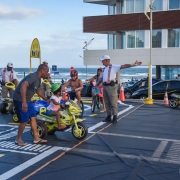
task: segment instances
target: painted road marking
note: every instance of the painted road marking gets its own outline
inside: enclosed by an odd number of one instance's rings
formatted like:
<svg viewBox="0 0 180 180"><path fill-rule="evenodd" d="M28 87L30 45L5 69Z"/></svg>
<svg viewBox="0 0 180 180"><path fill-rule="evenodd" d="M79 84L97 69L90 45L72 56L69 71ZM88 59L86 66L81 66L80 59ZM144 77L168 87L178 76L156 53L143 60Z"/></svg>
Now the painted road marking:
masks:
<svg viewBox="0 0 180 180"><path fill-rule="evenodd" d="M0 132L0 134L4 134L3 133L11 131L15 129L16 128L11 128L11 129L3 131Z"/></svg>
<svg viewBox="0 0 180 180"><path fill-rule="evenodd" d="M90 107L92 106L84 104L84 107L87 107L83 110L86 111L88 110L92 108Z"/></svg>
<svg viewBox="0 0 180 180"><path fill-rule="evenodd" d="M8 148L5 150L9 149L16 149L30 151L34 151L39 152L39 153L51 148L52 146L43 145L39 144L27 144L27 145L22 147L17 145L13 142L5 141L1 142L0 141L0 146L1 150L3 148ZM22 151L17 151L20 152ZM10 151L12 150L8 150ZM35 154L37 154L36 152Z"/></svg>
<svg viewBox="0 0 180 180"><path fill-rule="evenodd" d="M117 136L131 138L145 139L152 140L165 141L176 142L180 143L180 140L170 139L156 138L152 137L138 136L130 135L122 134L108 133L102 132L98 132L98 134L106 135ZM94 133L96 132L92 132L90 133Z"/></svg>
<svg viewBox="0 0 180 180"><path fill-rule="evenodd" d="M95 125L88 128L88 133L92 133L93 130L107 123L105 122L100 122L96 124ZM135 107L131 105L128 105L129 107L125 109L124 110L119 112L118 115L118 116L126 112L127 111L128 111L133 108ZM94 133L94 132L93 131L93 133Z"/></svg>
<svg viewBox="0 0 180 180"><path fill-rule="evenodd" d="M27 168L31 166L48 156L59 150L61 150L66 151L70 149L71 148L63 147L52 147L52 148L36 156L14 168L8 171L1 175L0 174L0 179L3 180L5 180L12 177L13 176L21 172Z"/></svg>
<svg viewBox="0 0 180 180"><path fill-rule="evenodd" d="M4 140L9 138L17 136L18 127L13 125L0 124L0 127L13 127L10 129L5 131L7 132L9 133L4 134L0 134L0 140ZM28 127L26 127L24 131L25 132L29 131L31 129ZM4 130L3 132L5 132ZM11 132L8 132L9 131Z"/></svg>
<svg viewBox="0 0 180 180"><path fill-rule="evenodd" d="M173 142L173 143L168 152L166 156L166 158L171 160L180 161L180 142Z"/></svg>
<svg viewBox="0 0 180 180"><path fill-rule="evenodd" d="M92 133L90 132L97 128L101 126L107 122L100 122L96 124L95 125L88 128L88 133Z"/></svg>
<svg viewBox="0 0 180 180"><path fill-rule="evenodd" d="M77 148L73 150L73 151L88 153L102 155L112 156L116 156L116 154L121 158L133 159L144 160L155 162L159 162L163 163L174 164L180 165L180 161L178 160L171 160L158 158L150 157L133 155L125 154L117 153L105 152L92 150L82 149Z"/></svg>
<svg viewBox="0 0 180 180"><path fill-rule="evenodd" d="M92 114L89 116L96 116L98 114Z"/></svg>
<svg viewBox="0 0 180 180"><path fill-rule="evenodd" d="M168 141L161 141L161 142L153 154L152 157L157 158L159 158L163 152L166 147L168 143Z"/></svg>
<svg viewBox="0 0 180 180"><path fill-rule="evenodd" d="M5 180L12 177L38 162L48 156L59 150L66 151L72 150L70 149L72 148L64 147L56 147L56 146L36 156L14 168L8 171L1 175L0 174L0 179L3 180ZM116 156L116 153L120 158L134 159L143 160L145 160L155 162L167 163L171 164L175 164L180 165L180 161L174 160L163 159L159 158L151 157L141 156L125 154L117 153L106 152L91 150L77 148L72 151L79 152L83 153L82 152L86 153L102 155L111 156Z"/></svg>
<svg viewBox="0 0 180 180"><path fill-rule="evenodd" d="M3 151L12 152L25 154L37 155L38 153L27 152L23 151L14 150L6 149L1 149L0 147L0 151L1 151L5 152Z"/></svg>
<svg viewBox="0 0 180 180"><path fill-rule="evenodd" d="M2 157L6 154L0 154L0 157Z"/></svg>

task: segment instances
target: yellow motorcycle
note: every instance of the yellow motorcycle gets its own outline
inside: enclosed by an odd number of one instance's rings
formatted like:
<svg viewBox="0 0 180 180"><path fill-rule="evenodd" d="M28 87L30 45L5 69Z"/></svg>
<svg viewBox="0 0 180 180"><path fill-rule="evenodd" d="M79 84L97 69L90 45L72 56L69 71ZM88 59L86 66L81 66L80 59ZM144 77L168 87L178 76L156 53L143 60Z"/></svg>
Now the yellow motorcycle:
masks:
<svg viewBox="0 0 180 180"><path fill-rule="evenodd" d="M88 128L86 127L84 123L81 122L84 120L79 118L82 110L78 105L78 104L71 100L65 103L66 108L63 110L59 111L61 118L61 125L65 125L66 127L63 131L66 129L71 127L71 130L72 134L75 138L79 140L83 139L87 136L88 132ZM56 117L52 116L48 116L45 114L46 110L46 108L41 106L39 114L37 116L37 126L38 134L40 138L45 138L48 133L50 135L55 133L58 129L58 123L57 125ZM33 136L32 132L31 130L31 133Z"/></svg>

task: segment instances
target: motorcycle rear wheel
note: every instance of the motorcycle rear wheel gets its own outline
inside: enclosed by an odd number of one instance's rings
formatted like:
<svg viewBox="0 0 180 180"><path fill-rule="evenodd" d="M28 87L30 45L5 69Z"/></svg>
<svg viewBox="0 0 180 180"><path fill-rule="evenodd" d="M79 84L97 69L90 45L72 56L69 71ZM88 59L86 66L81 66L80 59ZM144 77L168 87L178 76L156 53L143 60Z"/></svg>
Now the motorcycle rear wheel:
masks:
<svg viewBox="0 0 180 180"><path fill-rule="evenodd" d="M9 103L1 103L0 106L0 111L2 114L6 114L8 112L6 108L7 108L8 104Z"/></svg>
<svg viewBox="0 0 180 180"><path fill-rule="evenodd" d="M44 122L43 122L39 120L37 120L37 129L39 138L45 138L47 135L47 128ZM31 128L31 134L33 137L33 132Z"/></svg>

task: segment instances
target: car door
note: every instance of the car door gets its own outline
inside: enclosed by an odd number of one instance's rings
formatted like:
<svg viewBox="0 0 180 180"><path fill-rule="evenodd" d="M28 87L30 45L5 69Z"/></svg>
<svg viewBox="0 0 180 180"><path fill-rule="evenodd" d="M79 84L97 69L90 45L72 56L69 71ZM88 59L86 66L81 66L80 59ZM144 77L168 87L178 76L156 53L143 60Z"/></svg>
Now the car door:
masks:
<svg viewBox="0 0 180 180"><path fill-rule="evenodd" d="M152 86L152 95L153 99L164 99L164 95L166 91L167 87L167 83L170 81L162 81L158 83L157 83Z"/></svg>
<svg viewBox="0 0 180 180"><path fill-rule="evenodd" d="M180 81L170 81L168 85L168 95L172 94L173 93L179 93L180 91Z"/></svg>

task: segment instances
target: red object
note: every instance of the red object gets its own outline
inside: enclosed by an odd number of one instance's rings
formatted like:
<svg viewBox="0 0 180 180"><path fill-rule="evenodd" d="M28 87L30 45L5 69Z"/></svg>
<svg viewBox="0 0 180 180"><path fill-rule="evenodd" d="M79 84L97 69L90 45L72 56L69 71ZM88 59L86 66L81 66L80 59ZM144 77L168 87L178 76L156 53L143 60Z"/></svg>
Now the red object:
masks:
<svg viewBox="0 0 180 180"><path fill-rule="evenodd" d="M163 103L165 105L169 105L168 96L166 91L165 93Z"/></svg>
<svg viewBox="0 0 180 180"><path fill-rule="evenodd" d="M121 101L125 101L124 88L122 84L120 89L119 100Z"/></svg>

